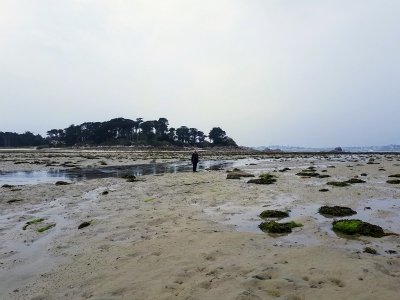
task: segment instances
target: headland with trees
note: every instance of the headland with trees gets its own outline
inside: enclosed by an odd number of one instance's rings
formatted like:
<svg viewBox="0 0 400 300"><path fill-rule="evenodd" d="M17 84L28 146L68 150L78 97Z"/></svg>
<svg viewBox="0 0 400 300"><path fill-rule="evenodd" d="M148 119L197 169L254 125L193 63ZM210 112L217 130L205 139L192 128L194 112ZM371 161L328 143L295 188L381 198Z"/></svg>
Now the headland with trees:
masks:
<svg viewBox="0 0 400 300"><path fill-rule="evenodd" d="M207 134L199 129L185 126L181 126L177 128L169 127L169 121L165 118L160 118L157 120L143 120L143 118L137 118L133 120L122 118L115 118L108 121L102 122L86 122L78 125L73 124L66 128L62 129L52 129L48 131L46 138L28 131L21 134L10 132L4 132L0 131L0 147L30 147L34 146L45 147L99 146L113 146L117 145L122 146L143 145L159 147L162 146L173 146L178 147L191 146L195 146L203 148L217 146L237 146L234 140L226 135L226 132L219 127L213 127Z"/></svg>

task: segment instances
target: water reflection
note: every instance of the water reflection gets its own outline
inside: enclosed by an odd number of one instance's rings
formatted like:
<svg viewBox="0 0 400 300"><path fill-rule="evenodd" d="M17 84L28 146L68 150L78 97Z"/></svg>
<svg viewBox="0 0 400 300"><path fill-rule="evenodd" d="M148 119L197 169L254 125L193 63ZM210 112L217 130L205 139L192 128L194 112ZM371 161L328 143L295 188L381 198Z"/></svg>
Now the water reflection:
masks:
<svg viewBox="0 0 400 300"><path fill-rule="evenodd" d="M0 175L0 185L6 184L15 185L46 183L52 183L59 180L68 181L77 181L104 178L113 177L120 177L125 174L136 175L134 176L152 175L168 173L188 172L192 172L192 164L185 162L175 162L173 163L161 163L111 167L80 169L57 170L18 172L14 172L4 173ZM243 159L241 160L218 160L202 161L198 167L198 171L201 172L208 168L227 168L255 161L251 159Z"/></svg>

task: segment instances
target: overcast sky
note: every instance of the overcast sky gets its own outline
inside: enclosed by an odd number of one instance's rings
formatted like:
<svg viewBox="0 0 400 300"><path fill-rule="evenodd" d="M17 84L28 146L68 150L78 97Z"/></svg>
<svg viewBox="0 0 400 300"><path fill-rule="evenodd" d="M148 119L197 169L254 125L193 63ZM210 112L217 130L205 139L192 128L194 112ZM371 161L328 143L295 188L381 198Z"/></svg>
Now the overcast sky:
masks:
<svg viewBox="0 0 400 300"><path fill-rule="evenodd" d="M63 128L88 121L103 121L119 117L150 120L166 117L174 128L183 125L207 132L213 127L219 126L240 145L253 146L265 145L328 146L358 146L400 144L399 118L400 114L400 1L320 1L215 0L181 1L101 1L55 0L41 1L0 0L0 131L23 132L27 130L42 134L53 128Z"/></svg>

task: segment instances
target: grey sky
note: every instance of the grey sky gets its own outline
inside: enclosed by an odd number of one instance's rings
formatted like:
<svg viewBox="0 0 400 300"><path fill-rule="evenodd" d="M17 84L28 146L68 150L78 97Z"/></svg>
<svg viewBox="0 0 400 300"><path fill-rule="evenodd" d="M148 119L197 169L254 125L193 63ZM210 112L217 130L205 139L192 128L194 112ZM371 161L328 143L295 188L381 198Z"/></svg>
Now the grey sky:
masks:
<svg viewBox="0 0 400 300"><path fill-rule="evenodd" d="M250 1L166 1L87 1L59 0L37 1L1 0L0 8L0 131L22 132L29 130L42 134L53 128L62 128L87 121L105 121L115 117L152 119L167 117L173 127L184 125L208 132L214 126L220 126L241 145L245 145L354 146L400 144L400 134L397 122L400 110L400 1Z"/></svg>

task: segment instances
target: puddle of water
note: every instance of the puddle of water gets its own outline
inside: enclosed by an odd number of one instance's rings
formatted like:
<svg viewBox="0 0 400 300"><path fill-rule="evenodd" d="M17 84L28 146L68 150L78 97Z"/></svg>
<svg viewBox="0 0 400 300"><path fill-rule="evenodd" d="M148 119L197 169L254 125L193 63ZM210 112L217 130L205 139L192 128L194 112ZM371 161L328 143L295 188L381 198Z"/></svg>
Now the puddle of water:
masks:
<svg viewBox="0 0 400 300"><path fill-rule="evenodd" d="M319 214L318 209L323 205L317 204L291 207L288 204L281 201L281 203L268 206L269 207L257 206L246 207L240 206L235 206L230 203L225 204L215 208L208 208L203 210L210 215L224 215L225 219L221 223L235 226L236 230L244 232L260 233L265 234L257 227L263 220L258 216L262 211L268 209L283 209L290 207L290 217L283 219L282 222L289 222L304 217L312 218L318 225L321 231L312 235L302 233L302 228L295 228L291 234L284 235L278 234L267 234L276 239L275 245L287 244L299 246L316 245L319 241L316 235L325 234L337 239L336 247L362 251L365 244L370 243L369 238L348 236L335 233L332 229L332 222L334 218L328 218ZM400 199L369 199L361 206L356 209L357 214L350 217L337 217L334 219L359 219L382 227L385 232L391 232L400 233L400 224L398 221L400 217ZM395 250L399 252L398 242L384 241L377 239L373 239L373 244L385 250ZM383 255L388 255L383 250L379 253ZM371 209L365 209L365 207L371 207Z"/></svg>
<svg viewBox="0 0 400 300"><path fill-rule="evenodd" d="M15 185L19 185L45 183L53 183L60 180L65 181L77 181L113 177L120 177L125 174L136 175L134 176L152 175L168 173L188 172L192 172L192 164L185 162L175 162L171 163L167 163L145 164L128 166L108 167L101 168L79 169L53 170L22 172L11 172L3 173L0 177L0 185L6 184ZM241 159L239 160L214 160L202 161L198 167L198 171L201 172L208 168L216 167L221 168L228 168L258 161L254 159Z"/></svg>

